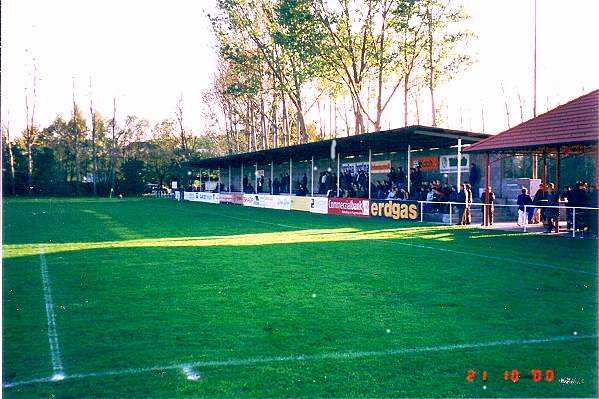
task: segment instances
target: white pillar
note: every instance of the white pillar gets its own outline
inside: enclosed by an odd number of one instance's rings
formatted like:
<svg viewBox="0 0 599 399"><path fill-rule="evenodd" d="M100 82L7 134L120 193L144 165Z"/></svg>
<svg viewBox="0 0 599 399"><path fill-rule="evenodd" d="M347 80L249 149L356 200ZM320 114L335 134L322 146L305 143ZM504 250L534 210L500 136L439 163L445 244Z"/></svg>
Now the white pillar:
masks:
<svg viewBox="0 0 599 399"><path fill-rule="evenodd" d="M292 159L290 156L289 167L289 193L291 196L292 192L292 184L293 168Z"/></svg>
<svg viewBox="0 0 599 399"><path fill-rule="evenodd" d="M337 197L339 197L340 189L340 155L341 154L337 153Z"/></svg>
<svg viewBox="0 0 599 399"><path fill-rule="evenodd" d="M311 196L314 196L314 191L313 193L314 185L314 165L314 156L312 156L311 159Z"/></svg>
<svg viewBox="0 0 599 399"><path fill-rule="evenodd" d="M258 188L257 184L258 180L257 170L258 172L257 165L257 161L255 164L255 181L254 190L256 194L258 193L257 186Z"/></svg>
<svg viewBox="0 0 599 399"><path fill-rule="evenodd" d="M219 165L218 171L218 175L217 188L217 192L219 192L220 194L221 180L221 169Z"/></svg>
<svg viewBox="0 0 599 399"><path fill-rule="evenodd" d="M273 160L271 160L270 181L270 193L271 195L274 194L273 187L273 177L274 173L273 168L274 170L274 164Z"/></svg>
<svg viewBox="0 0 599 399"><path fill-rule="evenodd" d="M199 181L200 183L199 190L202 191L202 169L199 170L199 175L200 179Z"/></svg>
<svg viewBox="0 0 599 399"><path fill-rule="evenodd" d="M369 149L369 162L368 181L368 198L371 199L371 173L372 155L372 151L373 150Z"/></svg>
<svg viewBox="0 0 599 399"><path fill-rule="evenodd" d="M461 182L461 151L462 139L458 139L457 156L457 184L456 189L457 187L457 192L460 192Z"/></svg>
<svg viewBox="0 0 599 399"><path fill-rule="evenodd" d="M228 177L228 192L231 192L231 165L229 164L228 168L229 172Z"/></svg>
<svg viewBox="0 0 599 399"><path fill-rule="evenodd" d="M415 193L410 193L411 187L411 145L408 145L407 156L407 185L408 185L407 189L408 193L413 194Z"/></svg>
<svg viewBox="0 0 599 399"><path fill-rule="evenodd" d="M244 192L243 181L243 163L241 163L240 176L240 192L242 193Z"/></svg>
<svg viewBox="0 0 599 399"><path fill-rule="evenodd" d="M208 169L208 184L209 184L211 180L210 177L210 171L212 170ZM207 186L206 189L208 188ZM206 191L208 190L203 190Z"/></svg>

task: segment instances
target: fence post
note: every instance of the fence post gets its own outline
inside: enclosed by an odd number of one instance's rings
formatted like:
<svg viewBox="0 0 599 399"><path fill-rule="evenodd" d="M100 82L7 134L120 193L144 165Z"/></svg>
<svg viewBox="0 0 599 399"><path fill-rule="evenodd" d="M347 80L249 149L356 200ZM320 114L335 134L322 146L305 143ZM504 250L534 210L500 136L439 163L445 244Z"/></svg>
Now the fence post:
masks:
<svg viewBox="0 0 599 399"><path fill-rule="evenodd" d="M576 238L576 207L573 207L573 212L572 216L573 220L572 229L572 237Z"/></svg>
<svg viewBox="0 0 599 399"><path fill-rule="evenodd" d="M524 224L523 231L524 232L528 231L527 230L528 218L527 209L527 205L524 205L525 222Z"/></svg>
<svg viewBox="0 0 599 399"><path fill-rule="evenodd" d="M420 222L423 222L423 206L424 202L420 202Z"/></svg>
<svg viewBox="0 0 599 399"><path fill-rule="evenodd" d="M452 222L452 204L453 203L449 202L449 223L451 226Z"/></svg>

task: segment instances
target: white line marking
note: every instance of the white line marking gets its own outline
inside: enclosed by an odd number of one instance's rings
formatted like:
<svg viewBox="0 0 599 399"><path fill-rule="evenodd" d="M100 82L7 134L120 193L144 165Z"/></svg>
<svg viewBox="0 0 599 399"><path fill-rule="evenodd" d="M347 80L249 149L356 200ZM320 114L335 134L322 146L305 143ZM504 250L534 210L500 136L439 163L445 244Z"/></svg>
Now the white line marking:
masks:
<svg viewBox="0 0 599 399"><path fill-rule="evenodd" d="M182 366L182 372L186 375L186 379L192 381L196 381L200 379L201 377L200 373L195 373L193 370L192 366L188 364Z"/></svg>
<svg viewBox="0 0 599 399"><path fill-rule="evenodd" d="M519 260L511 258L488 255L477 253L473 253L465 251L455 250L445 248L428 246L417 244L412 244L401 242L394 241L392 242L401 245L433 250L438 251L466 255L495 260L506 261L511 261L518 263L539 267L569 272L576 273L591 275L595 276L598 274L595 272L586 271L556 266L548 264L531 262L523 260Z"/></svg>
<svg viewBox="0 0 599 399"><path fill-rule="evenodd" d="M56 381L63 380L65 377L60 352L58 336L56 326L55 316L52 298L46 259L41 244L40 247L40 265L43 284L43 288L48 324L48 337L52 361L53 371L52 381Z"/></svg>
<svg viewBox="0 0 599 399"><path fill-rule="evenodd" d="M523 345L541 344L568 341L577 341L587 339L597 339L599 335L575 336L569 335L545 338L495 341L467 344L452 344L411 348L401 348L379 351L362 351L334 352L310 355L297 355L235 359L207 361L200 361L192 363L177 364L139 368L134 368L68 375L63 379L80 379L145 373L157 371L172 370L188 368L198 368L244 366L273 363L330 360L341 360L391 356L407 354L474 349L481 349L493 347ZM41 383L46 383L52 381L52 377L42 378L18 381L3 384L4 388Z"/></svg>

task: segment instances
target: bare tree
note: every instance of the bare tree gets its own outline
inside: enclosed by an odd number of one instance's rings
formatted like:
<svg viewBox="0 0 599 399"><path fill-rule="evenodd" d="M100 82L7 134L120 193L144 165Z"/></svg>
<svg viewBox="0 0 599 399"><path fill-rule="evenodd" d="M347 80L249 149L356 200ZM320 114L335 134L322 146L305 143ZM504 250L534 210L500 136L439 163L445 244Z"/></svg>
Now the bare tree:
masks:
<svg viewBox="0 0 599 399"><path fill-rule="evenodd" d="M11 141L10 134L10 113L11 112L7 111L6 125L4 125L2 131L4 139L6 144L9 157L9 162L11 181L11 193L14 197L16 191L15 190L15 169L14 162L13 145Z"/></svg>
<svg viewBox="0 0 599 399"><path fill-rule="evenodd" d="M501 83L501 89L504 100L504 103L506 112L508 129L511 127L510 120L510 114L506 96L505 95L504 86L503 88L503 83Z"/></svg>
<svg viewBox="0 0 599 399"><path fill-rule="evenodd" d="M183 154L183 158L187 160L189 159L187 144L186 135L183 123L183 98L182 93L176 106L177 107L176 112L176 118L179 125L180 133L180 139L181 147Z"/></svg>
<svg viewBox="0 0 599 399"><path fill-rule="evenodd" d="M517 95L519 103L520 109L521 123L523 123L524 122L523 113L524 102L520 95L519 91L517 91Z"/></svg>
<svg viewBox="0 0 599 399"><path fill-rule="evenodd" d="M113 117L111 121L112 138L111 143L110 168L111 192L114 192L116 188L115 183L116 185L116 135L115 131L116 125L116 99L114 96L113 101Z"/></svg>
<svg viewBox="0 0 599 399"><path fill-rule="evenodd" d="M92 133L91 137L92 139L92 160L93 164L92 166L93 194L95 196L97 196L97 160L96 137L96 116L94 112L92 98L92 80L90 76L90 111L92 127Z"/></svg>
<svg viewBox="0 0 599 399"><path fill-rule="evenodd" d="M34 124L35 118L37 87L37 66L34 58L33 88L33 98L31 102L31 109L30 106L30 101L27 89L27 85L25 85L25 97L26 119L26 127L23 135L25 140L27 152L28 164L28 195L31 196L33 191L33 171L34 167L33 160L33 148L39 132L37 128Z"/></svg>

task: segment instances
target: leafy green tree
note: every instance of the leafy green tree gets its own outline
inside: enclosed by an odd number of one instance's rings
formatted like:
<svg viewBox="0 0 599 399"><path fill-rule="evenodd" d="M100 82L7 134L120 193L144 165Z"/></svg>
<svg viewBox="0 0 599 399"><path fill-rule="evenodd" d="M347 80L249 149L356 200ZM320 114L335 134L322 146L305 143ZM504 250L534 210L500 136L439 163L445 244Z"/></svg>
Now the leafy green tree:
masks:
<svg viewBox="0 0 599 399"><path fill-rule="evenodd" d="M144 170L145 164L143 160L132 158L130 158L121 164L120 170L122 178L121 187L124 194L131 195L135 195L143 193L145 188L144 177Z"/></svg>

